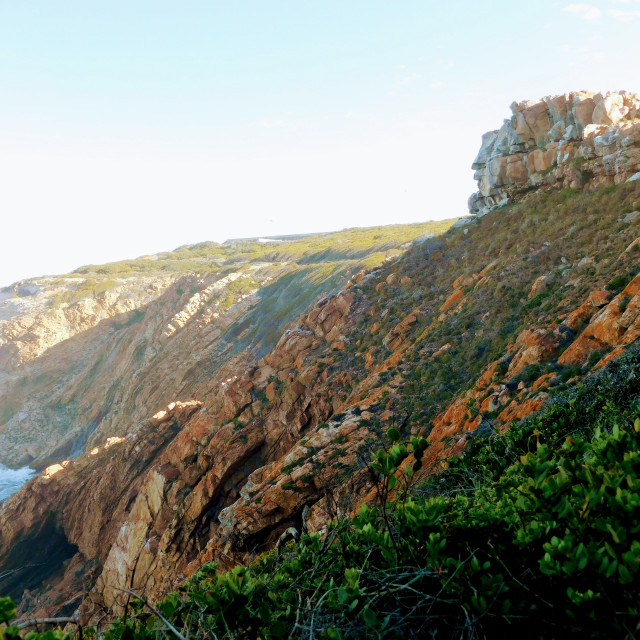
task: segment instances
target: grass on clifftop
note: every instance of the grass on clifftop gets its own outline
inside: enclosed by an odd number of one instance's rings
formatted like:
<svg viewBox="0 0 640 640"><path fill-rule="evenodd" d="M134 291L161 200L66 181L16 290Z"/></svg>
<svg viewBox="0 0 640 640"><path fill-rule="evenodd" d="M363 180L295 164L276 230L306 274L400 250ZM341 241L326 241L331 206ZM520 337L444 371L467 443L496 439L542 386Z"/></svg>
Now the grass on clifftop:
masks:
<svg viewBox="0 0 640 640"><path fill-rule="evenodd" d="M456 219L413 224L349 229L333 233L310 235L289 240L265 243L251 240L228 241L222 244L208 242L180 247L174 251L101 265L88 265L76 269L73 274L97 277L130 277L134 275L163 275L197 273L202 274L218 270L225 265L249 262L329 262L367 257L373 254L387 254L421 236L437 235L447 230Z"/></svg>
<svg viewBox="0 0 640 640"><path fill-rule="evenodd" d="M382 366L391 354L383 340L410 312L418 317L404 337L410 345L400 362L387 368L380 376L392 384L391 397L396 424L429 428L434 417L444 410L455 396L471 387L488 364L509 354L504 351L524 329L554 330L571 311L582 305L591 291L609 288L616 292L638 272L638 250L622 253L640 234L640 221L624 222L625 215L640 208L640 183L636 182L590 192L567 191L533 194L525 201L496 210L464 228L459 228L411 247L399 261L383 265L377 278L370 278L353 291L361 291L368 313L355 317L346 349L331 369L348 372L354 384L376 366ZM439 320L441 306L452 293L456 278L463 296L460 308ZM538 375L557 370L562 381L566 373L557 364L564 342L556 357L540 365ZM548 275L547 288L535 297L527 297L537 277ZM366 370L365 353L375 364ZM437 357L431 357L443 347L447 350ZM532 379L535 370L525 372Z"/></svg>
<svg viewBox="0 0 640 640"><path fill-rule="evenodd" d="M82 279L71 285L68 277L61 277L53 282L65 286L66 290L54 294L51 299L53 307L57 307L64 303L70 304L121 287L131 291L143 287L146 278L218 275L219 279L240 269L267 263L299 265L306 268L312 286L330 280L337 282L340 278L345 279L360 269L369 269L380 265L385 259L397 256L416 238L439 235L448 229L456 219L413 224L349 229L333 233L311 235L267 243L250 240L229 241L222 244L207 242L180 247L173 251L100 265L85 265L73 271L69 276ZM291 320L304 309L296 307L296 314L286 319ZM129 279L142 279L138 283Z"/></svg>

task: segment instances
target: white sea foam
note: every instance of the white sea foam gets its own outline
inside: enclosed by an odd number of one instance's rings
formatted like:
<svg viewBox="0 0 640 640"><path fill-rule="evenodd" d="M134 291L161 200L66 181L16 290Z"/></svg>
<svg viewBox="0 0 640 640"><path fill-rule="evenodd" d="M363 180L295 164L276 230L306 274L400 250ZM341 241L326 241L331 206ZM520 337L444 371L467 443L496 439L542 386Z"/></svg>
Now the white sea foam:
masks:
<svg viewBox="0 0 640 640"><path fill-rule="evenodd" d="M31 478L35 475L35 471L29 467L23 467L16 470L8 468L0 463L0 503L2 501L14 493Z"/></svg>

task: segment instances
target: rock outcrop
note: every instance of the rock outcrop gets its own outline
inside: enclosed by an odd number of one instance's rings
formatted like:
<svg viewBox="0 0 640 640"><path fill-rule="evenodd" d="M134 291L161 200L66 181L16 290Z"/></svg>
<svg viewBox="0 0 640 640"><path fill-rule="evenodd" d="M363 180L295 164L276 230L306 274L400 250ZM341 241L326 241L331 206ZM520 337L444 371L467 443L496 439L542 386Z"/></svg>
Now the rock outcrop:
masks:
<svg viewBox="0 0 640 640"><path fill-rule="evenodd" d="M380 233L368 249L350 247L351 231L268 245L247 241L232 245L203 244L123 263L84 267L66 276L37 278L0 289L0 463L14 468L27 465L39 470L56 461L71 458L104 443L107 437L126 435L138 423L176 398L198 398L204 387L218 385L257 361L274 346L287 324L321 297L336 292L350 275L357 273L365 262L382 262L387 251L400 252L404 245L433 225L449 225L445 222L397 227L398 237L390 241ZM339 331L330 338L336 352L347 347ZM334 238L337 248L328 256L325 251ZM322 318L326 327L332 318Z"/></svg>
<svg viewBox="0 0 640 640"><path fill-rule="evenodd" d="M535 101L514 102L511 106L513 116L504 122L501 129L484 133L480 150L472 166L480 190L469 198L469 209L472 214L485 214L494 207L503 205L533 189L570 187L576 189L600 187L640 178L640 96L625 92L603 94L580 91Z"/></svg>

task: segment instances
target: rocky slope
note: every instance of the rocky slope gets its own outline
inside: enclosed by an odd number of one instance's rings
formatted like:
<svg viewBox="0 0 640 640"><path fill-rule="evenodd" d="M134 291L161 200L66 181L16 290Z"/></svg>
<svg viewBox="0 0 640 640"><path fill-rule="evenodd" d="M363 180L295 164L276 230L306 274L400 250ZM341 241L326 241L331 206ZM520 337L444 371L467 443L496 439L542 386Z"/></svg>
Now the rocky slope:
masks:
<svg viewBox="0 0 640 640"><path fill-rule="evenodd" d="M0 300L0 463L14 467L28 464L37 468L82 453L111 437L126 434L136 424L169 403L174 397L189 398L200 383L216 378L219 384L272 347L285 325L316 298L336 290L342 280L366 265L376 264L400 251L402 246L420 235L434 233L449 226L447 222L330 234L275 243L241 242L223 244L207 243L133 261L80 269L69 276L28 280L5 289Z"/></svg>
<svg viewBox="0 0 640 640"><path fill-rule="evenodd" d="M605 94L580 91L559 96L547 97L540 101L515 102L511 105L512 117L504 122L501 129L484 133L481 148L472 166L480 190L469 199L470 213L482 214L533 189L547 187L595 188L640 178L640 97L632 93L622 92Z"/></svg>
<svg viewBox="0 0 640 640"><path fill-rule="evenodd" d="M420 432L431 440L421 475L434 474L475 435L507 429L512 422L541 408L551 393L575 384L617 357L640 336L640 212L640 180L594 190L543 192L460 225L444 234L413 245L400 258L352 275L337 292L314 303L282 332L273 346L250 361L235 351L217 371L203 369L185 397L178 390L164 409L132 421L121 411L119 436L98 442L74 460L60 460L0 506L0 572L26 567L6 577L0 588L22 599L23 610L51 613L79 609L84 620L98 620L121 612L129 588L155 600L210 559L227 568L275 544L287 528L322 530L335 514L352 513L363 501L375 498L368 462L389 426L396 426L404 438ZM195 328L183 340L201 349Z"/></svg>

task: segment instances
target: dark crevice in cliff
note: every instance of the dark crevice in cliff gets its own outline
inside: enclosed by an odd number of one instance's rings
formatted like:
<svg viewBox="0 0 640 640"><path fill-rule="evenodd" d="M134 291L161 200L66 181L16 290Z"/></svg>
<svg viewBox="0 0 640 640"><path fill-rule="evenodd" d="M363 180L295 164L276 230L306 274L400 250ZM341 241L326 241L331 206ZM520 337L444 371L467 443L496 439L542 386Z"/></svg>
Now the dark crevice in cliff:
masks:
<svg viewBox="0 0 640 640"><path fill-rule="evenodd" d="M10 550L8 555L2 559L2 568L0 582L3 594L13 598L20 599L25 589L34 590L40 588L44 582L62 572L65 563L73 557L78 551L78 547L69 542L65 534L54 520L50 518L42 526L38 532L24 538L15 544Z"/></svg>

